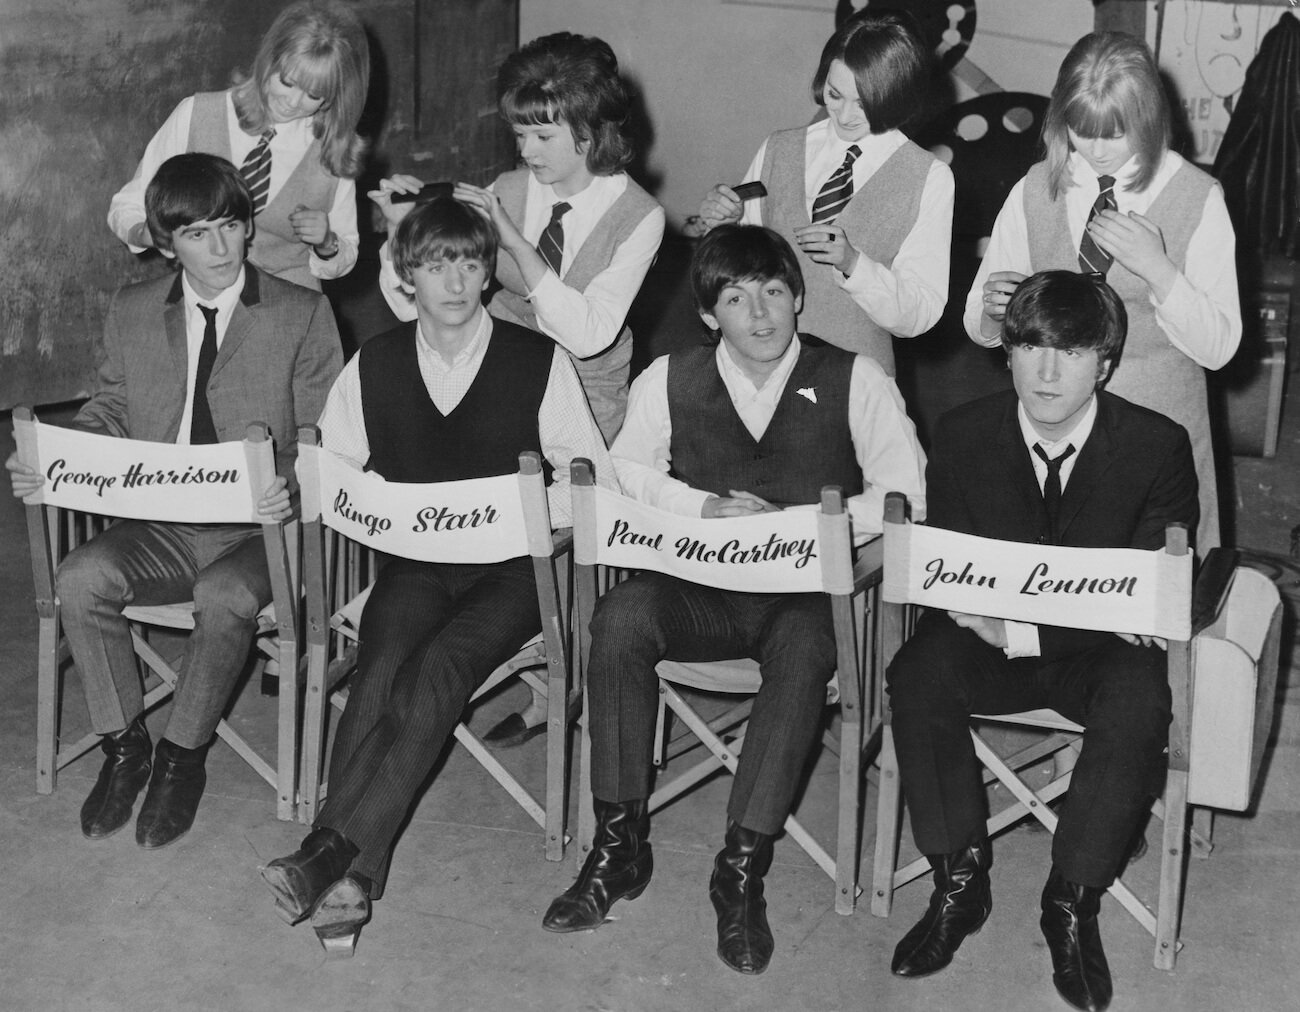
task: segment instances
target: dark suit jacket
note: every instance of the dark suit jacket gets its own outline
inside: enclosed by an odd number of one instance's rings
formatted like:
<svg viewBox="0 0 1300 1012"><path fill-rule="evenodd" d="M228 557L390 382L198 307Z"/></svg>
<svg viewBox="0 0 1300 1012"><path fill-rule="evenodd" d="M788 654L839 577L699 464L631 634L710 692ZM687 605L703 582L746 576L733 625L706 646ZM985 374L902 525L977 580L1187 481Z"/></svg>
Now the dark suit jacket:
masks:
<svg viewBox="0 0 1300 1012"><path fill-rule="evenodd" d="M248 423L266 422L275 440L277 470L295 491L296 437L298 426L317 422L342 363L341 343L331 308L321 293L271 277L247 263L245 284L217 354L208 386L208 398L219 440L242 440ZM175 275L124 287L115 294L105 321L103 362L99 371L97 389L72 422L75 427L120 437L160 442L176 442L186 398L187 344L180 272Z"/></svg>
<svg viewBox="0 0 1300 1012"><path fill-rule="evenodd" d="M1187 430L1166 417L1103 391L1099 393L1097 419L1064 489L1058 521L1058 543L1065 546L1154 549L1164 546L1166 523L1184 522L1194 536L1199 516L1197 482ZM1016 393L1007 391L969 403L945 414L937 427L927 469L928 525L1007 541L1048 543L1048 520L1032 463L1018 423ZM1087 648L1108 634L1040 626L1040 643L1044 659Z"/></svg>

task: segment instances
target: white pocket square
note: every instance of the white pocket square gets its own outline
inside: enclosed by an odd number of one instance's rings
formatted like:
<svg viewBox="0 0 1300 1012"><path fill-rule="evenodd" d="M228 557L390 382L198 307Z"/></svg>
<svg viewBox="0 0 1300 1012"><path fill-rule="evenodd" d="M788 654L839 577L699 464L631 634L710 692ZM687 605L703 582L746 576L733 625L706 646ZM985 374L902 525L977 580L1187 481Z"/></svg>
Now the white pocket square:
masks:
<svg viewBox="0 0 1300 1012"><path fill-rule="evenodd" d="M818 402L814 386L813 387L799 388L796 391L797 394L804 397L812 403L817 404Z"/></svg>

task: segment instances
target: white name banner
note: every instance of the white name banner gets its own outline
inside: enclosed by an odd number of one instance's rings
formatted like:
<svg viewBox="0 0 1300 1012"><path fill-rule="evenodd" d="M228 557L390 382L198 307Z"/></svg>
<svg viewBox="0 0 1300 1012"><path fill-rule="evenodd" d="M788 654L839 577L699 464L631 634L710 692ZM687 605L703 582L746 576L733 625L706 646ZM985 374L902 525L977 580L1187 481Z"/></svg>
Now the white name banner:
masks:
<svg viewBox="0 0 1300 1012"><path fill-rule="evenodd" d="M31 425L35 433L37 467L46 480L42 490L26 501L125 518L194 523L258 523L253 504L265 489L252 490L249 465L243 441L194 446L149 442L95 434L35 422ZM269 458L269 442L264 445Z"/></svg>
<svg viewBox="0 0 1300 1012"><path fill-rule="evenodd" d="M1190 596L1193 555L1173 556L1158 550L1073 548L999 541L909 524L896 537L892 524L886 528L883 594L886 600L1012 620L1074 628L1122 632L1180 640L1190 637Z"/></svg>
<svg viewBox="0 0 1300 1012"><path fill-rule="evenodd" d="M814 510L790 510L735 518L703 519L666 512L596 486L596 559L602 564L619 567L657 570L689 581L729 590L767 593L820 592L823 588L819 562L818 513Z"/></svg>
<svg viewBox="0 0 1300 1012"><path fill-rule="evenodd" d="M357 470L337 456L320 447L300 444L300 475L314 456L320 479L319 511L323 522L350 539L386 553L420 561L452 563L498 562L530 554L518 474L429 484L391 483L376 474Z"/></svg>

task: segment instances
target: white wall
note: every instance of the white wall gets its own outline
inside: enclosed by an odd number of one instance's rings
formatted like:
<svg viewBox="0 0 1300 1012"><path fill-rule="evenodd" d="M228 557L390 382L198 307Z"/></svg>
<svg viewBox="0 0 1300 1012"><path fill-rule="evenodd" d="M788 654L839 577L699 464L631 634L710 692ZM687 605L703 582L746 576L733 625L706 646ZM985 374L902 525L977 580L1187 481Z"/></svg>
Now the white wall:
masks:
<svg viewBox="0 0 1300 1012"><path fill-rule="evenodd" d="M714 182L738 180L763 138L774 129L806 122L815 111L808 89L822 46L834 28L832 0L564 0L520 0L521 41L562 29L602 37L612 45L626 74L641 88L655 134L648 160L649 171L658 177L657 194L675 225L697 209L700 198ZM976 33L968 55L972 62L1004 89L1049 93L1059 62L1073 41L1092 29L1093 8L1089 0L988 0L978 5ZM974 93L959 85L959 98Z"/></svg>

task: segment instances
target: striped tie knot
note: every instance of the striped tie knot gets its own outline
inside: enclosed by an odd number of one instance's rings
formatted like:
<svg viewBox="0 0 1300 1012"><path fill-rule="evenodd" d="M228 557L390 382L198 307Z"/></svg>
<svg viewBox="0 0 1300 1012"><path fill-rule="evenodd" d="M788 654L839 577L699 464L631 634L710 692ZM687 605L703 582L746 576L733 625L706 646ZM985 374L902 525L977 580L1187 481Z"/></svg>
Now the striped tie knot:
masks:
<svg viewBox="0 0 1300 1012"><path fill-rule="evenodd" d="M271 162L270 142L276 135L276 128L270 128L261 135L259 140L243 161L240 171L248 186L252 199L254 216L261 213L266 205L269 193Z"/></svg>
<svg viewBox="0 0 1300 1012"><path fill-rule="evenodd" d="M554 204L550 220L539 238L537 249L540 256L547 265L557 276L561 276L564 242L562 218L572 208L569 203L561 201Z"/></svg>
<svg viewBox="0 0 1300 1012"><path fill-rule="evenodd" d="M813 204L811 219L813 223L832 221L851 199L854 193L853 180L853 165L861 152L858 145L853 144L847 150L843 161L822 186Z"/></svg>
<svg viewBox="0 0 1300 1012"><path fill-rule="evenodd" d="M1104 210L1117 211L1117 206L1114 194L1115 177L1104 175L1098 178L1099 193L1091 208L1080 243L1078 255L1079 266L1082 273L1092 273L1104 278L1113 262L1113 257L1098 246L1088 229L1097 215Z"/></svg>

